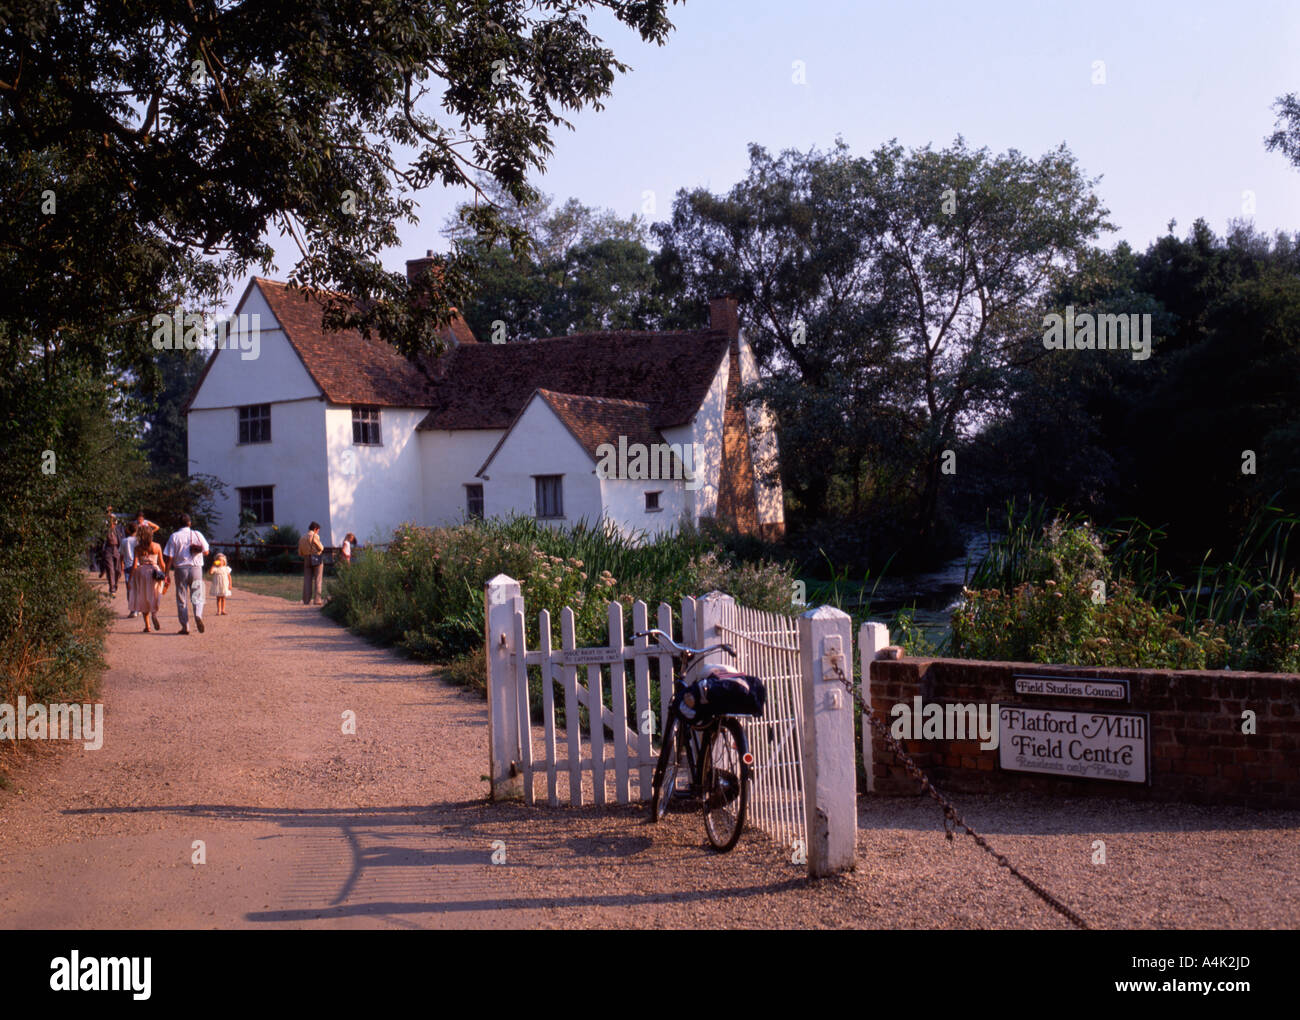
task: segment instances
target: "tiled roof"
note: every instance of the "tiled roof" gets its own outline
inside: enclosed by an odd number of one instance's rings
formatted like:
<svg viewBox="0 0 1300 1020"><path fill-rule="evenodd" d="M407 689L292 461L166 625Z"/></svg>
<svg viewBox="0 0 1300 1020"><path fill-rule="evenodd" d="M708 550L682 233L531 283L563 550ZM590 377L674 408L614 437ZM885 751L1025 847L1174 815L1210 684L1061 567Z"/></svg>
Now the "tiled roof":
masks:
<svg viewBox="0 0 1300 1020"><path fill-rule="evenodd" d="M323 298L276 281L255 278L255 282L311 376L332 404L367 404L398 407L429 407L432 381L425 371L402 356L388 344L376 338L367 340L356 329L333 333L324 333L321 324L325 303ZM459 316L441 332L447 341L473 342L472 332Z"/></svg>
<svg viewBox="0 0 1300 1020"><path fill-rule="evenodd" d="M728 350L729 340L723 333L706 330L666 332L604 332L509 344L479 344L455 349L428 395L431 409L419 426L423 429L507 429L536 389L557 393L647 403L649 422L656 429L687 423L698 410Z"/></svg>
<svg viewBox="0 0 1300 1020"><path fill-rule="evenodd" d="M648 446L665 442L664 438L654 424L651 406L643 402L560 393L539 388L538 393L594 459L599 459L598 448L606 443L618 448L620 436L628 444L639 443Z"/></svg>
<svg viewBox="0 0 1300 1020"><path fill-rule="evenodd" d="M256 277L249 283L261 292L308 372L331 403L430 408L418 427L424 430L507 429L535 391L645 404L647 427L657 429L688 423L702 403L730 344L726 333L710 329L655 332L627 331L590 333L514 344L477 343L459 315L444 331L444 339L458 342L441 356L413 364L381 339L365 339L356 329L326 334L321 327L324 299L276 281ZM197 393L211 365L211 358L190 399Z"/></svg>
<svg viewBox="0 0 1300 1020"><path fill-rule="evenodd" d="M660 446L667 446L665 438L655 426L653 407L645 402L560 393L538 388L533 394L546 403L597 464L604 459L600 446L608 444L616 449L630 450L634 444L642 444L649 452ZM516 415L505 435L499 440L477 473L480 477L513 433L514 427L531 401L531 397ZM686 477L676 451L669 455L668 478ZM643 465L647 470L660 464L657 457L653 464L643 458ZM622 470L626 466L620 463L615 470Z"/></svg>

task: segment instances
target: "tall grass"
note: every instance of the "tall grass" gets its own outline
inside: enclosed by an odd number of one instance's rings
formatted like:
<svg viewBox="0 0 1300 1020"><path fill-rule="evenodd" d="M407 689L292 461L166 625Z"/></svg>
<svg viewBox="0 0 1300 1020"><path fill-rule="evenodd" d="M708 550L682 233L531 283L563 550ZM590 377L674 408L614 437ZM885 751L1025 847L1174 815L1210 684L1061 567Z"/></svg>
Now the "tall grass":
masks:
<svg viewBox="0 0 1300 1020"><path fill-rule="evenodd" d="M1300 582L1290 541L1300 519L1271 504L1257 510L1229 558L1215 562L1213 549L1207 552L1194 577L1184 582L1161 565L1160 546L1166 533L1133 517L1098 530L1082 518L1034 505L1017 514L1014 504L1007 505L1004 534L991 542L987 555L974 571L966 606L953 618L962 654L993 658L1018 658L1030 650L1058 657L1050 661L1114 665L1174 666L1189 663L1271 671L1300 670ZM1098 580L1107 594L1100 602L1089 593ZM1073 617L1060 611L1070 606Z"/></svg>
<svg viewBox="0 0 1300 1020"><path fill-rule="evenodd" d="M1290 552L1291 537L1300 519L1270 504L1255 513L1229 559L1215 564L1210 562L1214 550L1208 551L1198 569L1194 583L1178 596L1185 617L1232 628L1243 628L1256 616L1262 604L1284 602L1300 588Z"/></svg>
<svg viewBox="0 0 1300 1020"><path fill-rule="evenodd" d="M325 613L375 642L395 646L418 658L443 662L459 659L452 676L468 680L477 674L484 634L484 584L502 572L519 581L525 599L529 644L536 642L537 612L547 608L556 627L561 609L573 608L578 645L604 645L608 602L668 602L675 610L683 596L724 589L743 604L771 611L789 611L793 577L785 566L769 562L739 563L695 530L655 537L623 534L611 526L546 527L531 518L515 516L434 529L405 525L396 530L388 549L363 549L330 585Z"/></svg>

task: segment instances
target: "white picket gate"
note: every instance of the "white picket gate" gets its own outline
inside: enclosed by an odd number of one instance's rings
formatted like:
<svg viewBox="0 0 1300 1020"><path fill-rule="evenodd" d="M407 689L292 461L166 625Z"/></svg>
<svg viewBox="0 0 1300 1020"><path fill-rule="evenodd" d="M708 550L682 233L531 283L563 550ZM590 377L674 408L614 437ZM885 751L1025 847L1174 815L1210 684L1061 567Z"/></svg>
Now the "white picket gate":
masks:
<svg viewBox="0 0 1300 1020"><path fill-rule="evenodd" d="M523 600L507 587L515 583L501 578L507 586L505 595L494 608L491 581L488 594L489 640L495 633L497 644L489 658L490 714L497 709L492 731L494 793L510 795L517 780L523 787L518 792L529 805L537 801L537 785L544 780L546 803L556 807L563 799L573 806L610 803L626 803L649 799L657 753L651 741L657 714L661 731L671 696L672 659L645 637L625 643L624 605L612 601L607 608L608 641L605 647L577 648L573 610L567 606L560 612L560 642L555 646L550 612L543 610L537 615L538 645L528 649ZM661 602L652 625L647 605L640 600L632 604L632 632L640 632L655 626L689 645L693 639L694 599L684 599L681 610L685 628L677 635L670 605ZM540 671L540 729L533 724L534 699L527 677L530 666ZM508 685L492 684L493 657L511 681ZM652 704L652 678L659 681L659 705ZM634 702L629 707L627 681L630 667ZM498 778L506 780L503 791L496 789ZM561 724L556 702L563 705ZM584 708L588 725L581 725Z"/></svg>
<svg viewBox="0 0 1300 1020"><path fill-rule="evenodd" d="M672 692L673 659L645 637L625 642L625 607L616 601L607 605L608 644L595 648L576 648L574 614L567 606L560 614L560 644L556 648L549 611L538 613L538 647L529 650L524 603L518 582L501 574L487 583L485 594L491 783L493 798L517 797L536 804L542 784L548 805L649 801L657 752L652 735L662 733ZM659 604L653 625L692 648L724 642L735 647L736 659L715 651L707 661L763 677L769 693L764 717L742 721L755 760L747 821L782 845L806 848L809 874L822 875L851 866L856 829L854 748L851 705L826 670L843 667L852 644L847 615L825 607L791 618L737 606L732 597L716 592L698 599L682 599L679 633L669 604ZM649 607L639 600L632 605L632 632L650 629ZM533 723L534 697L529 685L530 668L540 677L540 726ZM627 704L630 667L632 705Z"/></svg>
<svg viewBox="0 0 1300 1020"><path fill-rule="evenodd" d="M801 741L803 729L803 704L798 622L795 618L739 606L729 596L721 600L716 627L722 640L730 643L737 651L734 668L747 674L762 677L768 694L763 717L743 717L742 723L754 761L748 822L787 846L806 848L806 828Z"/></svg>

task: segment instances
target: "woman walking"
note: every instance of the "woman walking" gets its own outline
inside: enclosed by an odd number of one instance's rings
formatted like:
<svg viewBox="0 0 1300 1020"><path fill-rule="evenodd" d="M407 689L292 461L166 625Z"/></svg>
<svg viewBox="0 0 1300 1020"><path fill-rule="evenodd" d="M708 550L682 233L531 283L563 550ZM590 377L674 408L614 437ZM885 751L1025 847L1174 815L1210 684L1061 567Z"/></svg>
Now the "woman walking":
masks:
<svg viewBox="0 0 1300 1020"><path fill-rule="evenodd" d="M165 590L166 574L163 569L162 548L153 540L154 531L147 527L137 529L135 558L128 594L128 611L141 613L144 619L144 632L148 633L150 619L155 631L161 630L157 615L161 594Z"/></svg>

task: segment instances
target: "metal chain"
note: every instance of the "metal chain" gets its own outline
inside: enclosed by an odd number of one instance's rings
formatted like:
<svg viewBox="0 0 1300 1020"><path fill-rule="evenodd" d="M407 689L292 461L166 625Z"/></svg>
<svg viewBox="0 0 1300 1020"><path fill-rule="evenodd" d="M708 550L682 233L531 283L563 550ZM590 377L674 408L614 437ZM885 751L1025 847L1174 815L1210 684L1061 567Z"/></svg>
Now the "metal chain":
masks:
<svg viewBox="0 0 1300 1020"><path fill-rule="evenodd" d="M1022 873L1002 854L992 848L988 842L965 822L945 796L939 792L929 777L906 752L884 723L877 719L870 707L836 663L831 668L851 697L856 699L860 705L864 716L889 749L899 760L908 774L919 781L923 792L927 793L941 806L946 838L951 841L954 837L954 824L973 838L976 844L991 855L1000 866L1006 869L1041 899L1080 929L1089 929L1087 923L1075 912L1030 878ZM864 766L870 768L872 763L864 761Z"/></svg>

